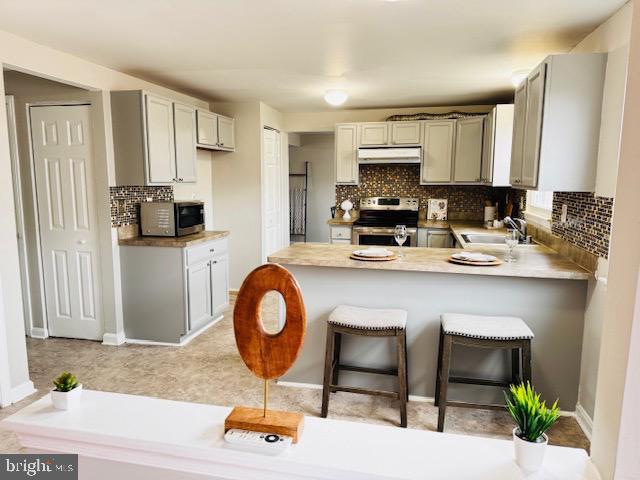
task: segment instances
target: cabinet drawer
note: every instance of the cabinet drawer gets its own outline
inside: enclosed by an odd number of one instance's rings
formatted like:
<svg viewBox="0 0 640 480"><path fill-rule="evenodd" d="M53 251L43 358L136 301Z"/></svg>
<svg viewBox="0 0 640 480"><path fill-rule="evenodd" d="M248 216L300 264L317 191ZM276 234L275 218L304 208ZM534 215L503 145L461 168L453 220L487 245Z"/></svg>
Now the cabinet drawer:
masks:
<svg viewBox="0 0 640 480"><path fill-rule="evenodd" d="M331 227L331 238L334 239L338 239L351 240L352 231L351 227L342 226L340 227Z"/></svg>
<svg viewBox="0 0 640 480"><path fill-rule="evenodd" d="M332 239L331 242L333 244L350 244L352 243L351 240L345 239Z"/></svg>
<svg viewBox="0 0 640 480"><path fill-rule="evenodd" d="M193 265L206 259L227 252L227 243L226 239L221 239L187 248L186 255L187 266Z"/></svg>

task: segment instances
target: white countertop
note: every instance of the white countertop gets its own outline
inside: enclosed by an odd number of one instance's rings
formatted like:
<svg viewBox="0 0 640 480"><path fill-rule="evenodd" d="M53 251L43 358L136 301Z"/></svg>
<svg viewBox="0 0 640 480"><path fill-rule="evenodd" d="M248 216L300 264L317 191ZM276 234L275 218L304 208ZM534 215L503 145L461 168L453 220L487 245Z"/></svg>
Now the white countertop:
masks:
<svg viewBox="0 0 640 480"><path fill-rule="evenodd" d="M222 439L224 420L231 408L96 391L85 391L79 409L72 411L60 411L53 409L48 395L2 421L0 427L16 432L25 447L53 452L74 453L89 457L202 474L231 479L368 479L484 479L488 480L515 479L599 479L584 450L549 446L543 470L528 476L523 474L513 461L513 444L509 441L309 417L305 417L305 428L299 443L280 456L269 456L230 449Z"/></svg>

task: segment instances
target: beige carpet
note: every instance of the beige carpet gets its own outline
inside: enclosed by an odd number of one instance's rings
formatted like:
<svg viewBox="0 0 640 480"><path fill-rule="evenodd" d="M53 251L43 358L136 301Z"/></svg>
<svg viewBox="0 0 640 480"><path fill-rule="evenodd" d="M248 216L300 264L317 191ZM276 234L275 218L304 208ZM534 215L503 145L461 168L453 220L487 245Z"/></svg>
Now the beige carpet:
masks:
<svg viewBox="0 0 640 480"><path fill-rule="evenodd" d="M262 383L246 369L236 350L232 326L232 309L226 312L224 319L184 347L169 347L130 345L118 347L104 346L97 342L51 338L44 340L27 339L30 373L38 392L15 405L0 411L0 420L44 395L51 389L51 379L65 369L77 375L87 389L91 389L157 397L176 400L232 406L238 404L261 407ZM392 400L340 392L332 395L330 406L330 418L390 425L397 425L399 418L398 409ZM448 408L446 432L509 439L513 425L507 412L456 408ZM273 384L270 389L270 404L272 408L300 411L307 415L319 416L322 391L314 389L285 387ZM589 443L574 418L564 416L550 432L550 444L588 448ZM408 408L409 428L435 430L438 410L429 402L410 402ZM0 453L20 452L20 447L13 433L0 432ZM264 318L274 319L275 302L267 302Z"/></svg>

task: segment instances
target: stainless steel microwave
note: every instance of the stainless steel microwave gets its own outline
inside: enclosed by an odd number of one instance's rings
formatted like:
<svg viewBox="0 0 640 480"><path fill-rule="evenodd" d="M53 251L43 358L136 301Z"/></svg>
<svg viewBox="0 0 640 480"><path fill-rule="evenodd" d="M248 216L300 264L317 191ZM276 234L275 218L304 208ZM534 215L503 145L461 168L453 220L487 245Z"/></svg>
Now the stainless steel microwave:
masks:
<svg viewBox="0 0 640 480"><path fill-rule="evenodd" d="M204 230L205 219L204 214L204 203L199 201L180 201L178 202L142 202L140 206L141 226L141 232L143 236L183 236L199 232Z"/></svg>

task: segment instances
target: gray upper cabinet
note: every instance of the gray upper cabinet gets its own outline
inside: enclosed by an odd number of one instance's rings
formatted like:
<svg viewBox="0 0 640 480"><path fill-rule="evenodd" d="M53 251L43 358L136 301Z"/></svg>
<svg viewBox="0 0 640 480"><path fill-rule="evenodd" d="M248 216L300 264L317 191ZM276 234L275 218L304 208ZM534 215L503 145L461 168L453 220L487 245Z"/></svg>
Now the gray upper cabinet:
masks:
<svg viewBox="0 0 640 480"><path fill-rule="evenodd" d="M211 112L198 109L197 112L197 142L198 146L207 147L215 147L218 143L218 122L217 115Z"/></svg>
<svg viewBox="0 0 640 480"><path fill-rule="evenodd" d="M389 138L389 126L387 122L370 122L361 124L361 137L360 146L384 146L388 144Z"/></svg>
<svg viewBox="0 0 640 480"><path fill-rule="evenodd" d="M554 55L548 57L536 68L516 91L511 169L510 175L513 186L544 191L594 191L604 80L607 54L590 53Z"/></svg>
<svg viewBox="0 0 640 480"><path fill-rule="evenodd" d="M234 119L232 118L220 115L217 115L218 131L218 145L219 149L228 150L235 150L235 128Z"/></svg>
<svg viewBox="0 0 640 480"><path fill-rule="evenodd" d="M181 183L195 183L197 180L197 156L196 143L197 139L196 126L196 110L192 107L175 103L174 108L175 152L176 180Z"/></svg>
<svg viewBox="0 0 640 480"><path fill-rule="evenodd" d="M481 175L482 159L484 116L479 116L470 118L460 119L456 121L456 134L454 164L454 175L453 179L454 183L474 184L481 183Z"/></svg>
<svg viewBox="0 0 640 480"><path fill-rule="evenodd" d="M485 118L483 141L483 153L481 175L481 183L493 186L510 186L510 181L509 177L512 145L514 104L500 104L495 106L492 110Z"/></svg>
<svg viewBox="0 0 640 480"><path fill-rule="evenodd" d="M335 128L335 162L336 184L349 184L354 185L358 184L358 168L357 151L359 143L359 124L338 124Z"/></svg>
<svg viewBox="0 0 640 480"><path fill-rule="evenodd" d="M456 120L429 120L424 122L423 145L423 155L421 169L420 184L436 184L451 183L454 146L455 128Z"/></svg>
<svg viewBox="0 0 640 480"><path fill-rule="evenodd" d="M158 97L146 94L145 99L146 126L145 130L147 147L146 166L147 177L146 184L153 185L171 184L176 178L175 149L173 106L171 101Z"/></svg>
<svg viewBox="0 0 640 480"><path fill-rule="evenodd" d="M396 145L421 145L421 122L417 121L401 121L399 122L390 122L391 126L391 144Z"/></svg>

